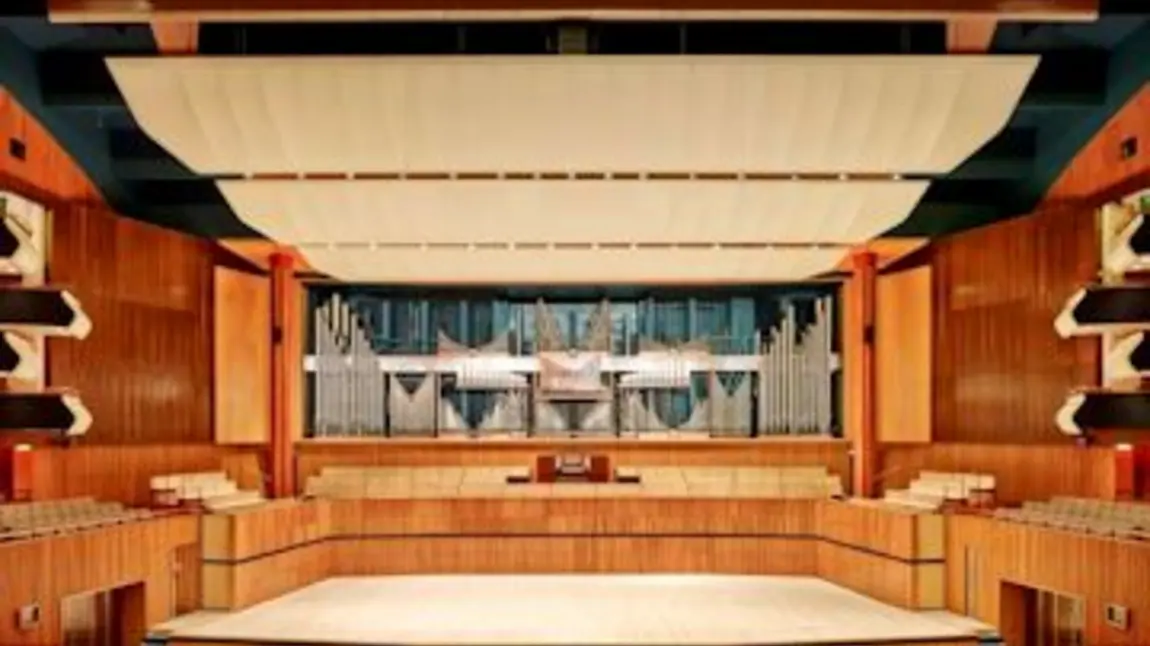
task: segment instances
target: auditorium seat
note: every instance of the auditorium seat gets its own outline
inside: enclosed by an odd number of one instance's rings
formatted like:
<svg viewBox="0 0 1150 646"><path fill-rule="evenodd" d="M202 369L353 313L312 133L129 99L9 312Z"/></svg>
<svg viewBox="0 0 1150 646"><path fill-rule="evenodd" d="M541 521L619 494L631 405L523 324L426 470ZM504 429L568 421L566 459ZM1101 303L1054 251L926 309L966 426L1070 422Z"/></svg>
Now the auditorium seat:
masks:
<svg viewBox="0 0 1150 646"><path fill-rule="evenodd" d="M0 540L8 540L73 531L149 518L151 514L149 510L128 508L118 502L102 502L87 498L68 499L0 505Z"/></svg>
<svg viewBox="0 0 1150 646"><path fill-rule="evenodd" d="M923 471L909 484L908 489L888 490L884 495L884 500L892 504L925 510L939 510L946 502L970 502L980 496L989 495L996 487L995 478L991 475L974 473Z"/></svg>
<svg viewBox="0 0 1150 646"><path fill-rule="evenodd" d="M1056 497L1049 501L1027 501L1019 508L1000 508L995 511L995 516L1000 519L1067 530L1124 538L1150 540L1150 504L1065 497Z"/></svg>
<svg viewBox="0 0 1150 646"><path fill-rule="evenodd" d="M824 498L843 495L842 479L829 473L824 466L768 467L674 467L668 466L632 467L621 470L627 476L640 479L638 483L615 482L592 485L586 483L530 484L508 484L508 478L527 479L530 474L527 468L510 466L461 467L360 467L337 466L322 468L321 473L306 480L305 496L340 499L374 498L379 499L471 498L500 497L625 497L648 496L654 497Z"/></svg>
<svg viewBox="0 0 1150 646"><path fill-rule="evenodd" d="M160 506L178 506L184 504L202 505L206 510L222 509L258 503L263 500L262 493L252 490L240 490L235 482L229 479L224 472L196 472L160 475L153 477L150 483L154 501Z"/></svg>

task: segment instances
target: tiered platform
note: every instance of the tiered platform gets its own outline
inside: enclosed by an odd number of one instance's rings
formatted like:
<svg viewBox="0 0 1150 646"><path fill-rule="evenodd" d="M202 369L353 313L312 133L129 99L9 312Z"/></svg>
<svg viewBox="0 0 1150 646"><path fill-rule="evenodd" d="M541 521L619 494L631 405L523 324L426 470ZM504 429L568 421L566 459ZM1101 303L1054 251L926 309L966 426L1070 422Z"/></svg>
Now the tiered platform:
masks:
<svg viewBox="0 0 1150 646"><path fill-rule="evenodd" d="M1055 498L1048 502L1026 502L1020 509L1002 508L995 511L995 517L1006 520L1102 535L1145 540L1150 540L1150 504L1071 498Z"/></svg>
<svg viewBox="0 0 1150 646"><path fill-rule="evenodd" d="M223 511L262 503L266 500L259 491L249 490L242 490L222 472L198 472L170 474L154 477L151 481L152 496L155 503L162 506L199 505L210 511Z"/></svg>
<svg viewBox="0 0 1150 646"><path fill-rule="evenodd" d="M118 502L100 502L90 498L75 498L59 500L0 505L0 541L11 540L56 534L144 519L153 516L149 510L128 508Z"/></svg>
<svg viewBox="0 0 1150 646"><path fill-rule="evenodd" d="M884 498L886 502L896 505L932 511L936 511L948 502L979 503L993 499L996 483L993 476L985 474L924 471L912 481L907 489L886 491Z"/></svg>

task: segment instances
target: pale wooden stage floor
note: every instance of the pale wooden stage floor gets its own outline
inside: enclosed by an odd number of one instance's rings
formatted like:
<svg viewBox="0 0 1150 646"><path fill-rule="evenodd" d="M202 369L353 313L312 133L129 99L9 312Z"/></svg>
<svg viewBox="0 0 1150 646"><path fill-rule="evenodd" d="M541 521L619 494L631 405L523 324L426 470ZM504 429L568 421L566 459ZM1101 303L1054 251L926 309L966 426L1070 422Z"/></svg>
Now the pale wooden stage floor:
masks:
<svg viewBox="0 0 1150 646"><path fill-rule="evenodd" d="M812 577L684 575L440 575L333 578L237 613L198 617L193 621L173 622L171 637L288 643L292 641L329 644L478 645L631 644L691 646L868 642L968 638L972 629L939 617L899 609Z"/></svg>

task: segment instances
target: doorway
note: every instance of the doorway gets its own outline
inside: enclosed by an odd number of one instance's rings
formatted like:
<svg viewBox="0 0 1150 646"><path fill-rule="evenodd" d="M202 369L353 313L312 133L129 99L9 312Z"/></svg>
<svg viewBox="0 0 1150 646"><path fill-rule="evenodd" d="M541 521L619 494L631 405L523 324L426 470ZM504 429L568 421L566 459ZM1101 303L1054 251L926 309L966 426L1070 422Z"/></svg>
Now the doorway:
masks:
<svg viewBox="0 0 1150 646"><path fill-rule="evenodd" d="M1000 622L1004 643L1008 646L1084 646L1085 605L1084 600L1078 597L1053 591L1039 589L1003 581L1001 595Z"/></svg>

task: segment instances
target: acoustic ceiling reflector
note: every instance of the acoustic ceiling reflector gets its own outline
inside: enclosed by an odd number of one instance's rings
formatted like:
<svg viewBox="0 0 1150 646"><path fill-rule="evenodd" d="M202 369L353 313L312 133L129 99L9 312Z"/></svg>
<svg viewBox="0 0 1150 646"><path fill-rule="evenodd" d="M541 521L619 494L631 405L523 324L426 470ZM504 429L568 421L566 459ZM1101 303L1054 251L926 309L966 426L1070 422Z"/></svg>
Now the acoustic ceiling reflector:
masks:
<svg viewBox="0 0 1150 646"><path fill-rule="evenodd" d="M1055 321L1055 329L1062 338L1116 332L1150 329L1150 287L1124 285L1120 286L1092 286L1079 291L1069 301Z"/></svg>
<svg viewBox="0 0 1150 646"><path fill-rule="evenodd" d="M1116 273L1150 270L1150 223L1147 219L1145 214L1137 214L1123 229L1114 241L1113 247L1105 260L1107 269Z"/></svg>
<svg viewBox="0 0 1150 646"><path fill-rule="evenodd" d="M20 275L27 275L35 273L42 262L40 255L34 246L27 231L13 218L0 215L0 273Z"/></svg>
<svg viewBox="0 0 1150 646"><path fill-rule="evenodd" d="M295 244L360 243L364 244L583 243L697 243L854 244L867 241L905 220L927 188L926 181L719 181L445 180L371 181L237 180L216 182L236 214L249 225L278 241Z"/></svg>
<svg viewBox="0 0 1150 646"><path fill-rule="evenodd" d="M495 248L451 245L415 248L349 247L299 247L310 266L337 279L355 282L434 284L644 284L741 283L786 282L807 279L833 270L846 253L842 247L720 249L708 246L694 247L650 246L598 248Z"/></svg>
<svg viewBox="0 0 1150 646"><path fill-rule="evenodd" d="M37 352L33 344L15 333L3 332L0 336L0 378L27 380L35 378L39 372L36 363Z"/></svg>
<svg viewBox="0 0 1150 646"><path fill-rule="evenodd" d="M137 122L153 138L193 170L202 174L461 172L568 172L947 173L1002 130L1038 64L1037 56L805 56L801 57L655 56L443 57L208 57L110 58L109 68Z"/></svg>
<svg viewBox="0 0 1150 646"><path fill-rule="evenodd" d="M93 420L89 412L76 395L69 393L28 393L0 392L0 430L61 431L65 435L71 437L80 436L87 432Z"/></svg>
<svg viewBox="0 0 1150 646"><path fill-rule="evenodd" d="M1137 332L1120 339L1110 348L1105 359L1106 363L1105 373L1110 379L1143 378L1150 377L1150 333L1144 332Z"/></svg>
<svg viewBox="0 0 1150 646"><path fill-rule="evenodd" d="M1056 418L1057 425L1062 432L1069 435L1081 435L1090 430L1150 430L1150 392L1130 392L1092 391L1071 395L1058 412Z"/></svg>
<svg viewBox="0 0 1150 646"><path fill-rule="evenodd" d="M65 290L44 289L0 288L0 330L32 334L69 337L84 339L91 330L91 321L82 310L77 299Z"/></svg>

